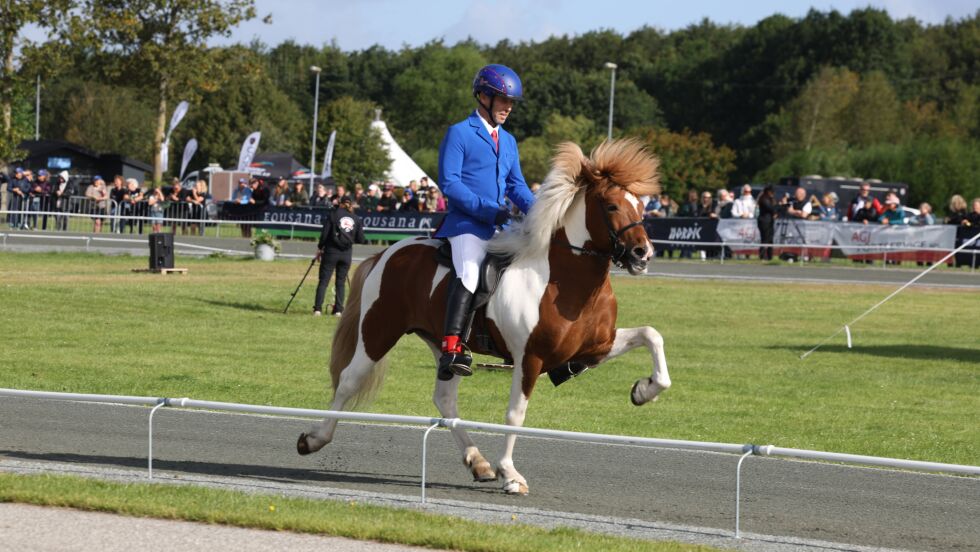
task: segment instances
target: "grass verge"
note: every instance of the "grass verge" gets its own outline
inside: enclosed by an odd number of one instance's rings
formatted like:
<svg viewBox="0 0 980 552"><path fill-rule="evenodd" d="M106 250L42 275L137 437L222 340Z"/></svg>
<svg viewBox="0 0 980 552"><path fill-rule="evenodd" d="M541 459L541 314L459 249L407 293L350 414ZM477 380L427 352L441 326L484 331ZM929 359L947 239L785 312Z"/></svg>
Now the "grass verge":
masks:
<svg viewBox="0 0 980 552"><path fill-rule="evenodd" d="M383 507L353 502L321 501L174 485L135 483L130 484L52 475L25 476L0 473L0 501L73 508L84 510L115 513L129 516L179 520L281 531L337 536L365 540L422 546L438 549L487 552L576 550L581 551L624 551L647 550L662 552L686 552L715 550L714 548L669 542L651 542L590 533L568 528L545 529L522 524L518 518L511 524L486 524L416 511Z"/></svg>

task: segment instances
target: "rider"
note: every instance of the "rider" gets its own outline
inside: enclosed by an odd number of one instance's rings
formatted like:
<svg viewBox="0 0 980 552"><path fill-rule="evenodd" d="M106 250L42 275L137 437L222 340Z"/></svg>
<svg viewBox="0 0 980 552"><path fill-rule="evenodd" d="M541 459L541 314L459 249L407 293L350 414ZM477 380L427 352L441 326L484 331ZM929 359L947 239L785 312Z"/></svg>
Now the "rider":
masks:
<svg viewBox="0 0 980 552"><path fill-rule="evenodd" d="M447 297L447 308L438 374L440 380L450 380L453 375L470 376L472 359L462 346L461 337L468 318L471 302L479 280L479 269L486 255L487 243L498 227L507 223L511 215L505 203L505 194L523 213L527 212L534 200L521 172L516 141L513 136L502 128L516 101L522 100L522 86L518 75L505 65L493 64L479 69L471 88L479 106L468 118L450 127L441 144L439 154L439 186L449 203L448 212L434 236L449 239L456 278L450 282Z"/></svg>

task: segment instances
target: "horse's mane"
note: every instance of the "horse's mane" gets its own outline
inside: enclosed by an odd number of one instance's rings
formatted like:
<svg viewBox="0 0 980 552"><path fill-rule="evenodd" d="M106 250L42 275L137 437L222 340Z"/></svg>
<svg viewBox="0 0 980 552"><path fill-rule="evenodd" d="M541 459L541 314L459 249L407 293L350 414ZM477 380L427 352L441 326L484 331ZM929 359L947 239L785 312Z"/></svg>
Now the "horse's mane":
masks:
<svg viewBox="0 0 980 552"><path fill-rule="evenodd" d="M601 194L610 186L618 186L637 196L659 193L658 159L647 151L642 143L634 138L600 143L587 159L578 145L570 142L562 143L557 147L550 171L538 191L536 201L523 221L493 238L489 243L489 251L514 258L542 256L550 246L551 238L565 223L565 214L579 194L591 190Z"/></svg>

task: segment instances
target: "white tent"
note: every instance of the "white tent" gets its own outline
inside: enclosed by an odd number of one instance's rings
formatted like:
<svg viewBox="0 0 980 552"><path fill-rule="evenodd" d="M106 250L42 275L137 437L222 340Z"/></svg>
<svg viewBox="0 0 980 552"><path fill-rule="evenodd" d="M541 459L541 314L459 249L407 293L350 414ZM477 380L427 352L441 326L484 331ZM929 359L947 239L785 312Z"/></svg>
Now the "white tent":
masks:
<svg viewBox="0 0 980 552"><path fill-rule="evenodd" d="M379 112L371 124L372 128L378 129L384 146L391 160L391 164L387 172L387 176L397 187L406 187L411 180L418 180L427 174L412 160L393 138L385 123L380 118Z"/></svg>

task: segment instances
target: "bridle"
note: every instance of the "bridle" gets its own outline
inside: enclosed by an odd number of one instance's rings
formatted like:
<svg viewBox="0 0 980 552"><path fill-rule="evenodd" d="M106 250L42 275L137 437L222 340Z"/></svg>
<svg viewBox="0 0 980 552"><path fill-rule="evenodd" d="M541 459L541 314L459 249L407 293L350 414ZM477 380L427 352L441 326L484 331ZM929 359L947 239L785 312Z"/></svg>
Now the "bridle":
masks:
<svg viewBox="0 0 980 552"><path fill-rule="evenodd" d="M643 224L643 217L621 228L617 231L613 226L608 215L609 210L607 205L600 198L598 202L603 215L603 220L605 224L612 247L612 251L601 251L573 245L566 240L562 242L556 239L552 242L561 245L585 255L608 259L616 266L622 269L628 270L626 257L629 253L629 248L620 239L624 233L635 227Z"/></svg>

